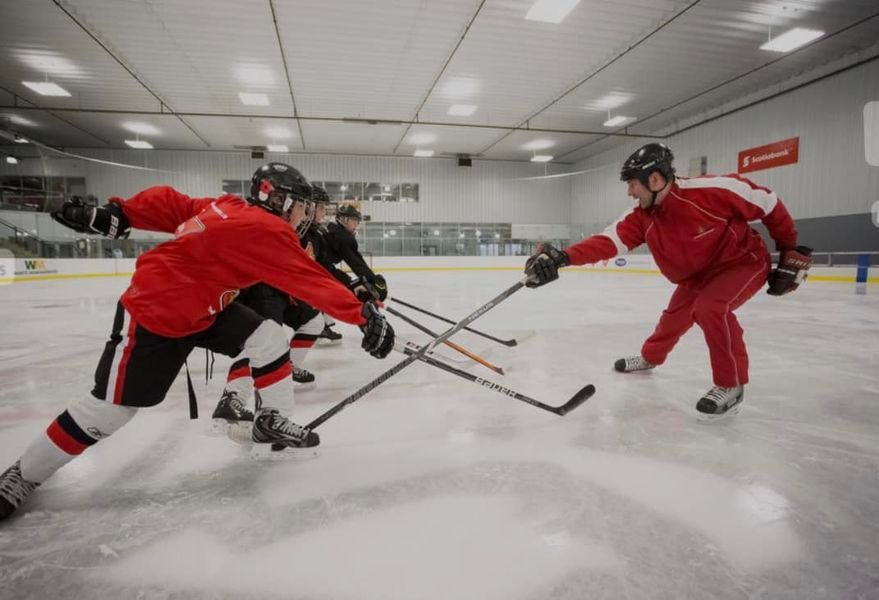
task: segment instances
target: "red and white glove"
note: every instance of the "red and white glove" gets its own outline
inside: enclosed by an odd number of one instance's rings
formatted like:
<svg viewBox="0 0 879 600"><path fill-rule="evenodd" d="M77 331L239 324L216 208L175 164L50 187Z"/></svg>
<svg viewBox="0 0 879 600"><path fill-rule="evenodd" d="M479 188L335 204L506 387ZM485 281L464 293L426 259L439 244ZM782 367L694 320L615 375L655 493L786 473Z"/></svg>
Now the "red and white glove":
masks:
<svg viewBox="0 0 879 600"><path fill-rule="evenodd" d="M776 296L784 295L796 290L805 280L812 263L811 257L812 249L804 246L799 246L794 250L788 250L782 251L777 268L770 273L768 280L769 287L766 293Z"/></svg>

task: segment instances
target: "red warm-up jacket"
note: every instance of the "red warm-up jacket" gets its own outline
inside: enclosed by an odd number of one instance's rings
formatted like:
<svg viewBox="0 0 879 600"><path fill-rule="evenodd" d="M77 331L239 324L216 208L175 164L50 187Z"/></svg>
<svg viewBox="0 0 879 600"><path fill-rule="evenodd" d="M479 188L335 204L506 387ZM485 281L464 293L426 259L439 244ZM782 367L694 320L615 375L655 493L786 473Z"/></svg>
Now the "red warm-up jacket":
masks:
<svg viewBox="0 0 879 600"><path fill-rule="evenodd" d="M746 259L768 258L768 251L760 236L748 223L759 220L765 225L779 250L794 249L797 244L797 232L793 221L784 205L774 192L735 175L676 178L670 190L661 203L647 210L637 206L610 225L600 234L592 236L566 249L572 265L590 264L626 253L643 244L647 244L660 271L672 282L679 283L700 277Z"/></svg>
<svg viewBox="0 0 879 600"><path fill-rule="evenodd" d="M261 282L306 302L340 320L353 324L363 324L362 305L351 293L305 253L293 228L284 220L235 196L228 195L217 198L191 198L166 185L148 189L127 200L115 198L110 201L119 204L133 228L174 233L174 238L139 256L131 283L121 298L121 302L136 321L151 332L168 337L181 337L207 329L214 321L217 314L229 305L241 290Z"/></svg>

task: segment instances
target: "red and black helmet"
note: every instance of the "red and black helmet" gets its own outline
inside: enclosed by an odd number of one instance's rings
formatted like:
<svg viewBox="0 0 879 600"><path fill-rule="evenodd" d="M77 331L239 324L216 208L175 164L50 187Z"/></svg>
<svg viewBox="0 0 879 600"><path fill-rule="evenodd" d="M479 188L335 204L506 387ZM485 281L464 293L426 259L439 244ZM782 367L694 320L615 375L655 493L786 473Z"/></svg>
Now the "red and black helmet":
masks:
<svg viewBox="0 0 879 600"><path fill-rule="evenodd" d="M301 201L307 203L312 201L312 187L304 176L295 168L286 164L273 162L265 165L256 170L251 181L250 195L247 200L251 203L279 216L286 216L292 208L295 202Z"/></svg>

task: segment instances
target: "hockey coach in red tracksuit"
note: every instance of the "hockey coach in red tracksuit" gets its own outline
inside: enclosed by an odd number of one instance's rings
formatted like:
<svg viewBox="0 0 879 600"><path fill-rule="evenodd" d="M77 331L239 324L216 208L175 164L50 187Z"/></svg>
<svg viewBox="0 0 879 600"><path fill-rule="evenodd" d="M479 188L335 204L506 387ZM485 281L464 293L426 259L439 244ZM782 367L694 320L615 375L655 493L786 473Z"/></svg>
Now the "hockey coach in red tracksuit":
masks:
<svg viewBox="0 0 879 600"><path fill-rule="evenodd" d="M809 248L797 247L797 230L785 206L775 193L737 175L676 178L671 151L663 144L649 143L635 152L624 162L620 179L628 184L628 195L638 200L638 205L603 231L561 251L544 243L528 261L525 271L532 274L529 287L537 287L558 278L558 267L589 264L613 258L646 243L660 271L677 286L652 335L644 343L640 355L617 360L614 367L621 373L650 369L663 363L679 339L696 323L703 331L710 355L714 386L697 402L697 410L710 418L727 412L743 401L743 387L748 381L748 359L741 327L733 312L769 282L769 294L780 295L793 291L804 279L811 262ZM770 253L759 234L747 224L758 219L764 223L782 256L778 267L771 275Z"/></svg>
<svg viewBox="0 0 879 600"><path fill-rule="evenodd" d="M319 436L287 419L294 405L288 342L282 326L234 300L239 291L261 282L308 303L344 322L360 325L364 335L362 348L377 358L383 358L393 349L394 331L372 304L363 304L303 251L294 229L312 208L312 187L294 167L280 163L270 163L255 171L247 201L231 194L217 198L190 198L166 186L150 188L125 201L117 198L99 209L71 199L52 217L79 232L121 237L130 227L173 233L175 237L139 257L130 285L120 299L110 339L96 369L94 390L76 399L27 448L21 458L0 476L0 520L8 517L39 484L91 446L122 428L139 409L161 403L193 347L203 347L232 357L242 352L249 358L258 400L252 428L253 455L276 457L311 451L319 444Z"/></svg>

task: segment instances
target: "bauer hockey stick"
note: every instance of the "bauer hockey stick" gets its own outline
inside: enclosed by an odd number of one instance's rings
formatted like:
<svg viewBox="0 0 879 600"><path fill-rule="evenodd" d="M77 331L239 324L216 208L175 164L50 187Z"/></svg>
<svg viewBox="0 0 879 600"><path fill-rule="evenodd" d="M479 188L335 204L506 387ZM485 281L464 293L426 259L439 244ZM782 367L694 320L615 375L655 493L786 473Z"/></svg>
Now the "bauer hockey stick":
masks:
<svg viewBox="0 0 879 600"><path fill-rule="evenodd" d="M453 324L456 322L406 302L394 296L390 300L399 304L427 315L449 324ZM509 347L514 347L518 345L517 339L502 340L480 331L467 327L463 329Z"/></svg>
<svg viewBox="0 0 879 600"><path fill-rule="evenodd" d="M590 384L581 389L562 405L558 407L546 404L516 391L461 370L428 356L417 355L418 346L410 342L402 340L395 344L395 350L410 356L415 356L418 360L478 384L486 388L529 404L560 416L564 416L578 407L595 394L595 386Z"/></svg>
<svg viewBox="0 0 879 600"><path fill-rule="evenodd" d="M527 276L478 308L455 325L399 363L359 389L349 396L335 405L306 425L306 429L313 430L349 405L355 402L433 349L436 345L440 344L493 308L523 287L528 278Z"/></svg>
<svg viewBox="0 0 879 600"><path fill-rule="evenodd" d="M450 341L445 341L444 344L491 370L501 375L505 374L502 368L496 366L486 360L455 343ZM396 310L391 307L385 307L386 311L434 338L438 336L435 332L417 322Z"/></svg>

